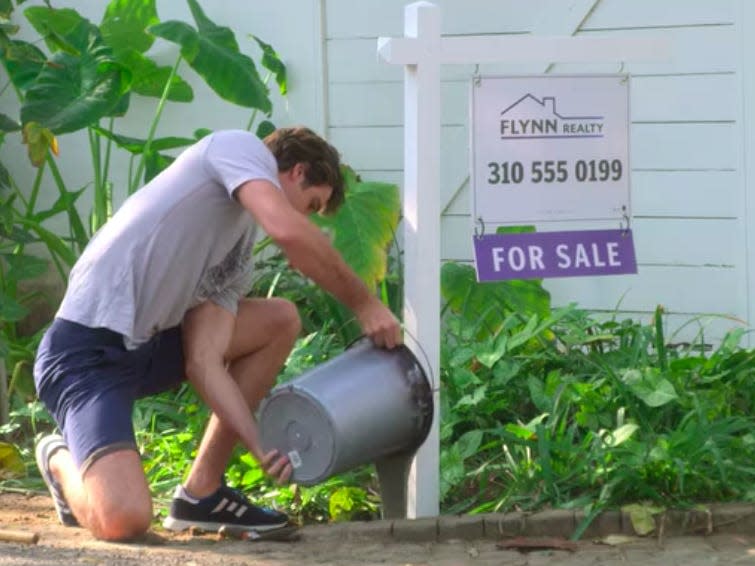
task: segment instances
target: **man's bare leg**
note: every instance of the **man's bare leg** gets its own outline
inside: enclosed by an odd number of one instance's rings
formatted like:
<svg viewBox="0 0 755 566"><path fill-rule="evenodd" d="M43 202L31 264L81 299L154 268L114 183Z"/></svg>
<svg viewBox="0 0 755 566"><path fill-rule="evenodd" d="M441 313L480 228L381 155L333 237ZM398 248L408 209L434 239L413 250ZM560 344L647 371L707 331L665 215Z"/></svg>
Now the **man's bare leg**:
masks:
<svg viewBox="0 0 755 566"><path fill-rule="evenodd" d="M152 501L139 455L135 450L125 449L106 454L92 463L82 476L67 449L62 448L55 451L50 458L50 469L54 477L61 485L67 502L80 525L88 529L96 538L104 540L128 540L144 534L149 528L152 518Z"/></svg>
<svg viewBox="0 0 755 566"><path fill-rule="evenodd" d="M233 336L226 356L231 374L238 384L249 406L251 412L272 387L279 372L292 349L301 327L300 320L295 305L282 299L246 299L239 304ZM237 441L237 435L212 414L195 459L184 485L187 491L193 496L199 498L209 496L219 488L220 482Z"/></svg>

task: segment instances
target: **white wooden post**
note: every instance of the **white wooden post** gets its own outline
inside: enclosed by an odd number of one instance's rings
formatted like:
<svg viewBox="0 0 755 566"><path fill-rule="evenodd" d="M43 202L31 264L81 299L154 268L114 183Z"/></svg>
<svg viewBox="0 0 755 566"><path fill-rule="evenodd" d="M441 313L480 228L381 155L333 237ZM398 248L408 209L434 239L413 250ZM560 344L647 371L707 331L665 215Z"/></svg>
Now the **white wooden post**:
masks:
<svg viewBox="0 0 755 566"><path fill-rule="evenodd" d="M401 38L378 38L377 54L386 63L405 65L404 116L404 274L404 318L408 344L426 366L425 370L434 377L436 415L430 435L415 457L409 476L407 514L411 518L437 515L439 510L439 443L440 265L440 64L472 64L502 62L521 63L593 62L666 61L671 57L671 45L667 38L602 38L514 36L473 36L441 38L439 8L434 4L422 0L405 6L405 36Z"/></svg>
<svg viewBox="0 0 755 566"><path fill-rule="evenodd" d="M404 248L404 323L409 338L407 342L416 352L418 359L424 360L423 350L427 357L425 370L433 379L435 413L431 430L427 440L420 449L412 464L409 475L407 516L411 518L438 514L439 470L439 404L440 260L440 58L440 13L434 6L427 2L418 2L405 7L405 37L414 38L418 51L417 63L405 66L404 119L404 185L403 208ZM420 344L414 345L412 337Z"/></svg>

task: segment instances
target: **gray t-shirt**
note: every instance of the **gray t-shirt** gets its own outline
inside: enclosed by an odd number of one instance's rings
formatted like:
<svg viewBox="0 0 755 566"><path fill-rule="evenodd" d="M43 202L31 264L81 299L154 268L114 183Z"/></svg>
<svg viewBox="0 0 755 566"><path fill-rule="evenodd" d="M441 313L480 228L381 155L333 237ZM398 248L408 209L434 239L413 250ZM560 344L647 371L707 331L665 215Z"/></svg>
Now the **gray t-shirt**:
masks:
<svg viewBox="0 0 755 566"><path fill-rule="evenodd" d="M280 188L275 157L256 136L240 129L212 133L184 151L174 163L124 202L118 211L95 235L71 271L68 288L56 316L91 327L104 327L122 334L127 347L136 347L157 332L180 324L187 310L205 300L210 300L236 314L239 299L248 291L251 272L251 251L256 231L254 219L234 198L233 192L247 180L264 179Z"/></svg>

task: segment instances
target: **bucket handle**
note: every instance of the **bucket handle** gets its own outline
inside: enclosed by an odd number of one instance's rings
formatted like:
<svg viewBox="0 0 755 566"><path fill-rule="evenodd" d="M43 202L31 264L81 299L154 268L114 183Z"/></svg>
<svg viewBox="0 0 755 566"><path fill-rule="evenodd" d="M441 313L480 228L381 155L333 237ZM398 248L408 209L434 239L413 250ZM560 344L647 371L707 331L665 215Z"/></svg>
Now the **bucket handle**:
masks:
<svg viewBox="0 0 755 566"><path fill-rule="evenodd" d="M439 391L439 385L436 380L434 372L428 356L425 350L417 338L402 325L402 329L406 335L410 337L423 356L426 364L426 367L430 376L431 386L431 391L434 393ZM349 349L365 339L369 339L366 335L362 334L345 347ZM404 343L402 346L408 348Z"/></svg>

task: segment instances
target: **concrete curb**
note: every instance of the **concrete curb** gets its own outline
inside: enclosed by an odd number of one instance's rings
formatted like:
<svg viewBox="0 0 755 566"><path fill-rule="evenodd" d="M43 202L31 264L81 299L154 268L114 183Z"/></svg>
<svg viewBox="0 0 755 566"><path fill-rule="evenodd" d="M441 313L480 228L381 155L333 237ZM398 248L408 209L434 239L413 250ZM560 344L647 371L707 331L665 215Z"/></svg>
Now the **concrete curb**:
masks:
<svg viewBox="0 0 755 566"><path fill-rule="evenodd" d="M584 513L580 511L562 510L548 510L531 514L517 512L454 516L443 516L427 518L337 523L304 527L303 534L319 538L389 540L408 542L442 542L452 540L474 540L483 539L498 540L502 538L519 536L530 537L555 537L570 538L584 519ZM654 516L656 529L647 535L658 537L700 535L719 533L755 535L755 504L732 503L728 504L716 504L693 510L668 510ZM606 511L596 517L582 535L581 540L589 540L614 535L637 536L628 513L620 511Z"/></svg>

